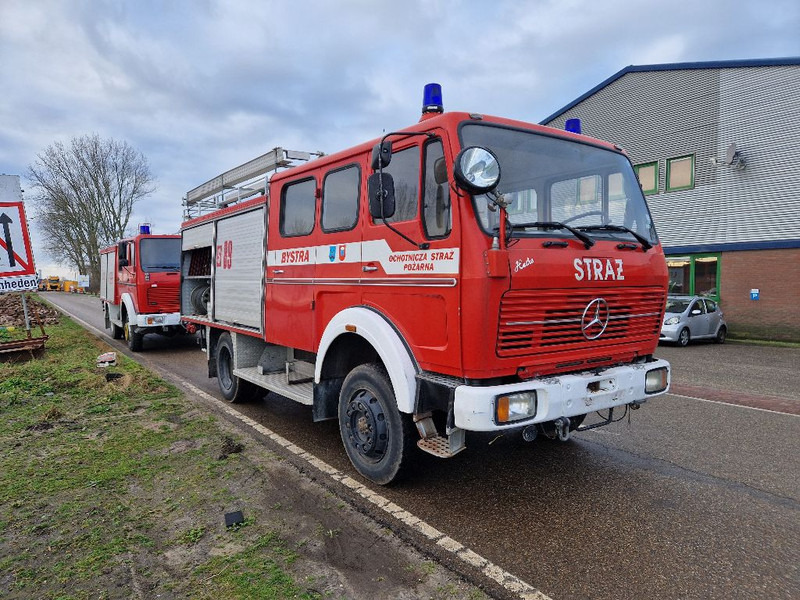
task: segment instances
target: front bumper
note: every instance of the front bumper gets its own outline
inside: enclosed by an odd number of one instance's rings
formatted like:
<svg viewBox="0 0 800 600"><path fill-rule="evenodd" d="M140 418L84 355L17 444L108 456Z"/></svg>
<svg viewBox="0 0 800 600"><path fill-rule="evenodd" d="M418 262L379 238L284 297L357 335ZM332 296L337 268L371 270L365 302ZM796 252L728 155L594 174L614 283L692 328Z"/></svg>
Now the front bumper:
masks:
<svg viewBox="0 0 800 600"><path fill-rule="evenodd" d="M641 401L666 393L669 389L671 378L669 362L657 359L651 362L609 368L605 370L538 378L519 383L485 387L461 385L455 389L454 416L455 426L468 431L497 431L579 415ZM497 396L535 390L537 394L537 408L534 416L525 420L504 424L495 423L495 404ZM648 371L665 367L667 371L667 387L659 392L645 393L645 379Z"/></svg>
<svg viewBox="0 0 800 600"><path fill-rule="evenodd" d="M174 313L164 313L142 314L137 315L136 320L136 325L138 329L159 328L169 326L176 326L181 324L181 320L179 311Z"/></svg>
<svg viewBox="0 0 800 600"><path fill-rule="evenodd" d="M660 333L659 341L663 341L677 343L680 331L686 326L679 323L675 325L663 325Z"/></svg>

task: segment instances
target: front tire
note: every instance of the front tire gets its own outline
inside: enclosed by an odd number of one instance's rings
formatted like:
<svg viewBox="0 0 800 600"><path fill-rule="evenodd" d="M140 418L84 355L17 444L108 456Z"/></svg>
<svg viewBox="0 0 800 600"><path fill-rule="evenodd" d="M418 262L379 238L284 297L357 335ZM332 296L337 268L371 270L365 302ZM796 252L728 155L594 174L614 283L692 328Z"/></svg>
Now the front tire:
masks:
<svg viewBox="0 0 800 600"><path fill-rule="evenodd" d="M683 328L680 332L678 338L678 345L682 347L687 347L690 341L690 333L688 328Z"/></svg>
<svg viewBox="0 0 800 600"><path fill-rule="evenodd" d="M722 344L725 342L727 334L727 330L725 326L721 326L717 332L714 341L718 344Z"/></svg>
<svg viewBox="0 0 800 600"><path fill-rule="evenodd" d="M234 368L234 350L231 335L226 332L221 335L217 343L215 355L218 383L221 392L224 398L232 403L242 403L252 400L256 393L258 387L252 383L241 379L233 374Z"/></svg>
<svg viewBox="0 0 800 600"><path fill-rule="evenodd" d="M339 410L339 423L341 436L350 461L359 473L377 484L386 485L399 480L405 474L414 446L414 429L408 416L400 413L388 375L382 365L366 364L354 368L345 379L340 393Z"/></svg>
<svg viewBox="0 0 800 600"><path fill-rule="evenodd" d="M133 352L140 352L143 348L143 340L144 334L135 331L135 328L130 325L126 314L123 321L123 337L127 342L129 349Z"/></svg>

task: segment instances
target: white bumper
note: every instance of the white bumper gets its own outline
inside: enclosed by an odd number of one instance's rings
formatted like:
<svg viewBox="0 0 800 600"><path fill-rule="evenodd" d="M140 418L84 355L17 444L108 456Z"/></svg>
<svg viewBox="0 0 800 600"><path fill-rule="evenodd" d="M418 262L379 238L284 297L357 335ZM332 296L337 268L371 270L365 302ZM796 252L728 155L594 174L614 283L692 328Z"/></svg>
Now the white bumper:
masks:
<svg viewBox="0 0 800 600"><path fill-rule="evenodd" d="M570 417L644 400L668 392L670 379L669 362L658 359L652 362L610 368L599 372L595 371L541 378L519 383L486 387L458 386L455 391L454 417L456 427L469 431L494 431L554 420L560 417ZM495 419L495 398L506 394L535 390L537 394L537 408L535 416L528 419L506 424L496 424ZM647 372L660 368L667 368L667 388L661 391L649 394L645 392L645 379Z"/></svg>
<svg viewBox="0 0 800 600"><path fill-rule="evenodd" d="M165 313L143 314L137 315L135 324L139 328L145 328L181 325L180 312L176 312L174 313Z"/></svg>

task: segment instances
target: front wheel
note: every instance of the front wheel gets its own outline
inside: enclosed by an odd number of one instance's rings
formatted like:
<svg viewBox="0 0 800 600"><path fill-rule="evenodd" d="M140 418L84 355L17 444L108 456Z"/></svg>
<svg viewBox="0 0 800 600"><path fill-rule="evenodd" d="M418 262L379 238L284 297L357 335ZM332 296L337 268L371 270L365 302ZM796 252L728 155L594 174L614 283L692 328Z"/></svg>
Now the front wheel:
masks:
<svg viewBox="0 0 800 600"><path fill-rule="evenodd" d="M339 423L341 436L350 461L359 473L377 484L385 485L400 479L404 474L414 447L413 426L407 416L400 413L388 375L382 365L366 364L354 368L345 379L340 393L339 410Z"/></svg>
<svg viewBox="0 0 800 600"><path fill-rule="evenodd" d="M123 337L127 342L129 349L133 352L140 352L143 348L143 340L144 334L137 332L134 327L130 325L127 316L125 316L123 322Z"/></svg>
<svg viewBox="0 0 800 600"><path fill-rule="evenodd" d="M727 331L725 326L721 326L717 332L714 341L718 344L723 344L726 339Z"/></svg>
<svg viewBox="0 0 800 600"><path fill-rule="evenodd" d="M231 335L226 332L221 335L217 343L215 356L219 388L224 398L232 403L242 403L253 399L256 394L258 387L252 383L244 380L234 375L234 350Z"/></svg>
<svg viewBox="0 0 800 600"><path fill-rule="evenodd" d="M680 332L678 338L678 344L682 347L688 346L690 339L690 333L688 328L683 328Z"/></svg>

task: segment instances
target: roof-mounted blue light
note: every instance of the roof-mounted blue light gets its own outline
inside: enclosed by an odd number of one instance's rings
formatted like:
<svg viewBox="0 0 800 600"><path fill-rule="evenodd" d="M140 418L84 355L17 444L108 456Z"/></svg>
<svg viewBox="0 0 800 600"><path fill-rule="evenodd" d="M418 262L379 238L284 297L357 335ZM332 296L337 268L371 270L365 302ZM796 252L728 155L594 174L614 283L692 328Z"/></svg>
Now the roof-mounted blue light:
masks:
<svg viewBox="0 0 800 600"><path fill-rule="evenodd" d="M422 113L441 113L444 111L442 95L441 85L436 83L429 83L424 86Z"/></svg>
<svg viewBox="0 0 800 600"><path fill-rule="evenodd" d="M151 225L148 223L144 223L139 225L139 233L143 235L149 235L151 232Z"/></svg>
<svg viewBox="0 0 800 600"><path fill-rule="evenodd" d="M572 133L581 134L581 122L579 118L567 119L565 125L565 130Z"/></svg>

